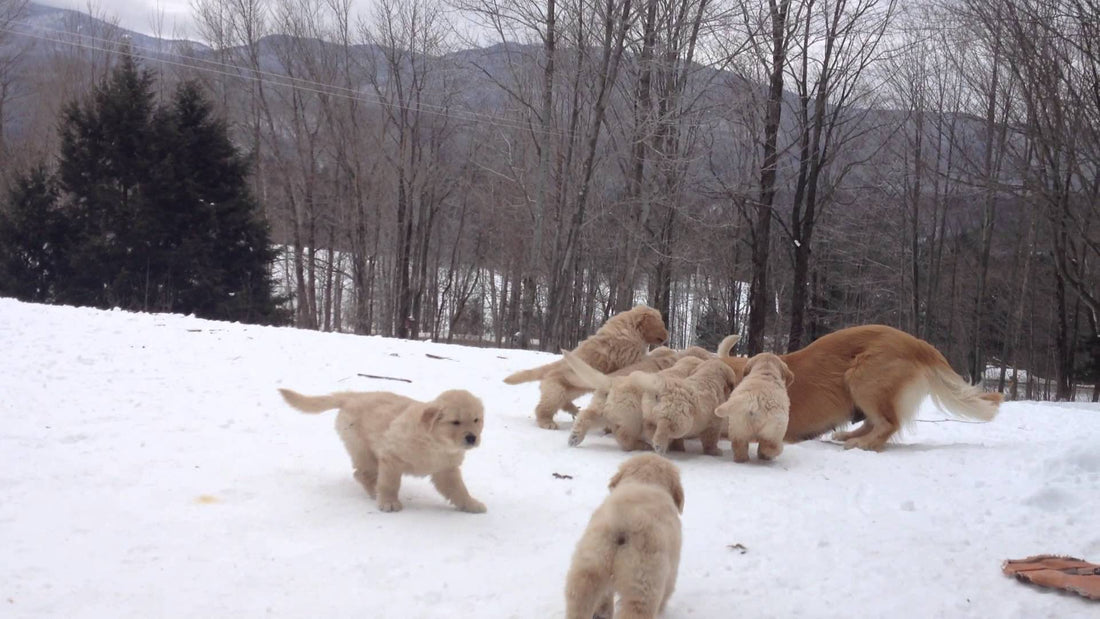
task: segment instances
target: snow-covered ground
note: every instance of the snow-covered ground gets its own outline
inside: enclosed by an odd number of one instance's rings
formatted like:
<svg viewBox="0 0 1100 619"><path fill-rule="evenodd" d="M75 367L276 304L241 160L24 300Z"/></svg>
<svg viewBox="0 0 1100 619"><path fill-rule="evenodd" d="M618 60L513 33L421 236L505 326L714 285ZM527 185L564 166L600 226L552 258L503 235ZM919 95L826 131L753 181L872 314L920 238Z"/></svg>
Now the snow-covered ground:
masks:
<svg viewBox="0 0 1100 619"><path fill-rule="evenodd" d="M551 359L548 355L210 322L191 318L30 305L0 298L0 617L423 617L545 618L562 616L564 575L575 543L623 455L608 438L592 435L579 449L566 446L567 428L553 432L534 427L535 384L508 387L499 380L509 372ZM1100 407L1009 402L989 425L954 422L928 405L908 433L884 453L847 452L824 440L791 445L773 465L740 465L695 453L674 454L685 484L684 549L678 588L664 617L1098 617L1100 606L1070 595L1042 592L1001 575L1002 560L1049 552L1100 560ZM463 471L472 495L488 504L488 514L464 514L451 509L425 479L404 479L402 513L382 514L358 485L332 426L333 412L321 417L294 412L276 395L280 385L311 393L384 389L428 399L444 388L466 387L484 399L488 413L482 447L469 453ZM362 373L410 379L410 383L368 379Z"/></svg>

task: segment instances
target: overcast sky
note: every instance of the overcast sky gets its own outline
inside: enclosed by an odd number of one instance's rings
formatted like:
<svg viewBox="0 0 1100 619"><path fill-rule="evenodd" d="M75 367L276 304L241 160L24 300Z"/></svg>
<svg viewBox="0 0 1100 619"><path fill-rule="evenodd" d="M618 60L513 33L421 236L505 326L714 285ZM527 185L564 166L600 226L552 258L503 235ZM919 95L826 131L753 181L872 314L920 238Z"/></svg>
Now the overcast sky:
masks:
<svg viewBox="0 0 1100 619"><path fill-rule="evenodd" d="M157 15L162 15L161 37L200 40L192 13L191 0L30 0L40 4L70 9L101 16L117 18L121 28L150 35L156 34L154 25ZM458 23L452 23L463 41L481 40L477 45L496 43L496 37L480 29L464 18L459 18ZM368 14L372 0L353 0L353 12L362 16Z"/></svg>

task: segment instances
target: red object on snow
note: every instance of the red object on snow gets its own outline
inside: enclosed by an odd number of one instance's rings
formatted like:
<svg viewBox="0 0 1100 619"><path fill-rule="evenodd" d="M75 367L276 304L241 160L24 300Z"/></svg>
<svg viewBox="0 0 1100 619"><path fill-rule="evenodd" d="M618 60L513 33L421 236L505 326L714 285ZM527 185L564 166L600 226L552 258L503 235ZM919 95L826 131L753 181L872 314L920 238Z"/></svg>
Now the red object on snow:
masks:
<svg viewBox="0 0 1100 619"><path fill-rule="evenodd" d="M1100 565L1087 562L1076 558L1051 555L1037 555L1025 559L1005 561L1001 568L1006 575L1013 576L1019 581L1045 587L1055 588L1078 594L1092 600L1100 601Z"/></svg>

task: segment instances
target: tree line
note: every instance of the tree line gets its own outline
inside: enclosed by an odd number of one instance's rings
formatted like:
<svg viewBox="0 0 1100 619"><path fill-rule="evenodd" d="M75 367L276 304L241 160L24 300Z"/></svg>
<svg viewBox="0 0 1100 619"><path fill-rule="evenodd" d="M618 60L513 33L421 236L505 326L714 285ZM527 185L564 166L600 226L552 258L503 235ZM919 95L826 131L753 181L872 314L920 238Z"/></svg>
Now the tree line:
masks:
<svg viewBox="0 0 1100 619"><path fill-rule="evenodd" d="M197 83L248 160L250 188L281 252L273 271L290 320L299 327L557 350L575 344L612 313L644 301L663 311L677 345L712 342L729 332L742 332L746 352L792 350L842 326L875 322L897 326L937 345L963 373L1013 397L1071 399L1079 384L1100 382L1100 236L1095 223L1100 210L1100 97L1095 0L957 0L909 6L890 0L552 0L536 4L512 0L377 0L360 16L348 0L197 0L193 8L206 44L135 50L160 75L155 96L168 100L176 83ZM5 173L61 152L60 140L48 135L57 92L83 97L116 62L122 34L109 26L29 40L15 27L0 29L0 111L29 98L42 102L29 112L0 114L13 129L0 133ZM57 78L18 70L30 60L51 63Z"/></svg>

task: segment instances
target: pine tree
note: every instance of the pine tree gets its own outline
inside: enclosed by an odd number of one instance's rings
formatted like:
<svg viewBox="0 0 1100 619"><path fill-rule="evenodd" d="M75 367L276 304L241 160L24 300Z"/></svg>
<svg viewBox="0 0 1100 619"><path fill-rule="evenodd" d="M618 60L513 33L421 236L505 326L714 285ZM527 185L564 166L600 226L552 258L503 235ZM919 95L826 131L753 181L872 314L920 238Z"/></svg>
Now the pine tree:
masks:
<svg viewBox="0 0 1100 619"><path fill-rule="evenodd" d="M269 270L275 257L266 226L248 186L248 165L230 141L224 123L212 116L212 107L196 83L181 84L168 106L156 106L153 75L137 66L127 54L88 101L65 107L60 130L62 144L57 183L41 168L16 184L0 226L4 247L0 248L0 290L31 300L129 309L191 313L208 318L268 323L286 322Z"/></svg>
<svg viewBox="0 0 1100 619"><path fill-rule="evenodd" d="M179 85L170 105L158 112L156 142L163 151L156 154L158 163L152 174L148 195L158 197L150 206L150 215L159 225L156 235L158 252L164 260L163 292L175 310L212 318L240 320L251 322L280 322L286 319L278 309L269 268L276 255L270 244L269 232L259 215L258 205L250 193L247 180L248 165L230 141L224 123L213 116L211 104L194 81Z"/></svg>
<svg viewBox="0 0 1100 619"><path fill-rule="evenodd" d="M33 302L53 302L58 284L69 278L67 255L73 243L73 228L59 206L57 185L45 166L40 164L25 175L15 178L8 196L8 209L0 211L0 295L13 296L21 300Z"/></svg>
<svg viewBox="0 0 1100 619"><path fill-rule="evenodd" d="M70 255L74 278L58 291L57 302L100 307L117 306L134 310L152 309L149 299L150 274L156 266L151 250L143 184L148 179L153 161L152 121L155 108L152 74L138 67L130 55L124 54L104 85L98 87L89 102L69 104L62 113L59 177L66 201L66 209L80 236Z"/></svg>

